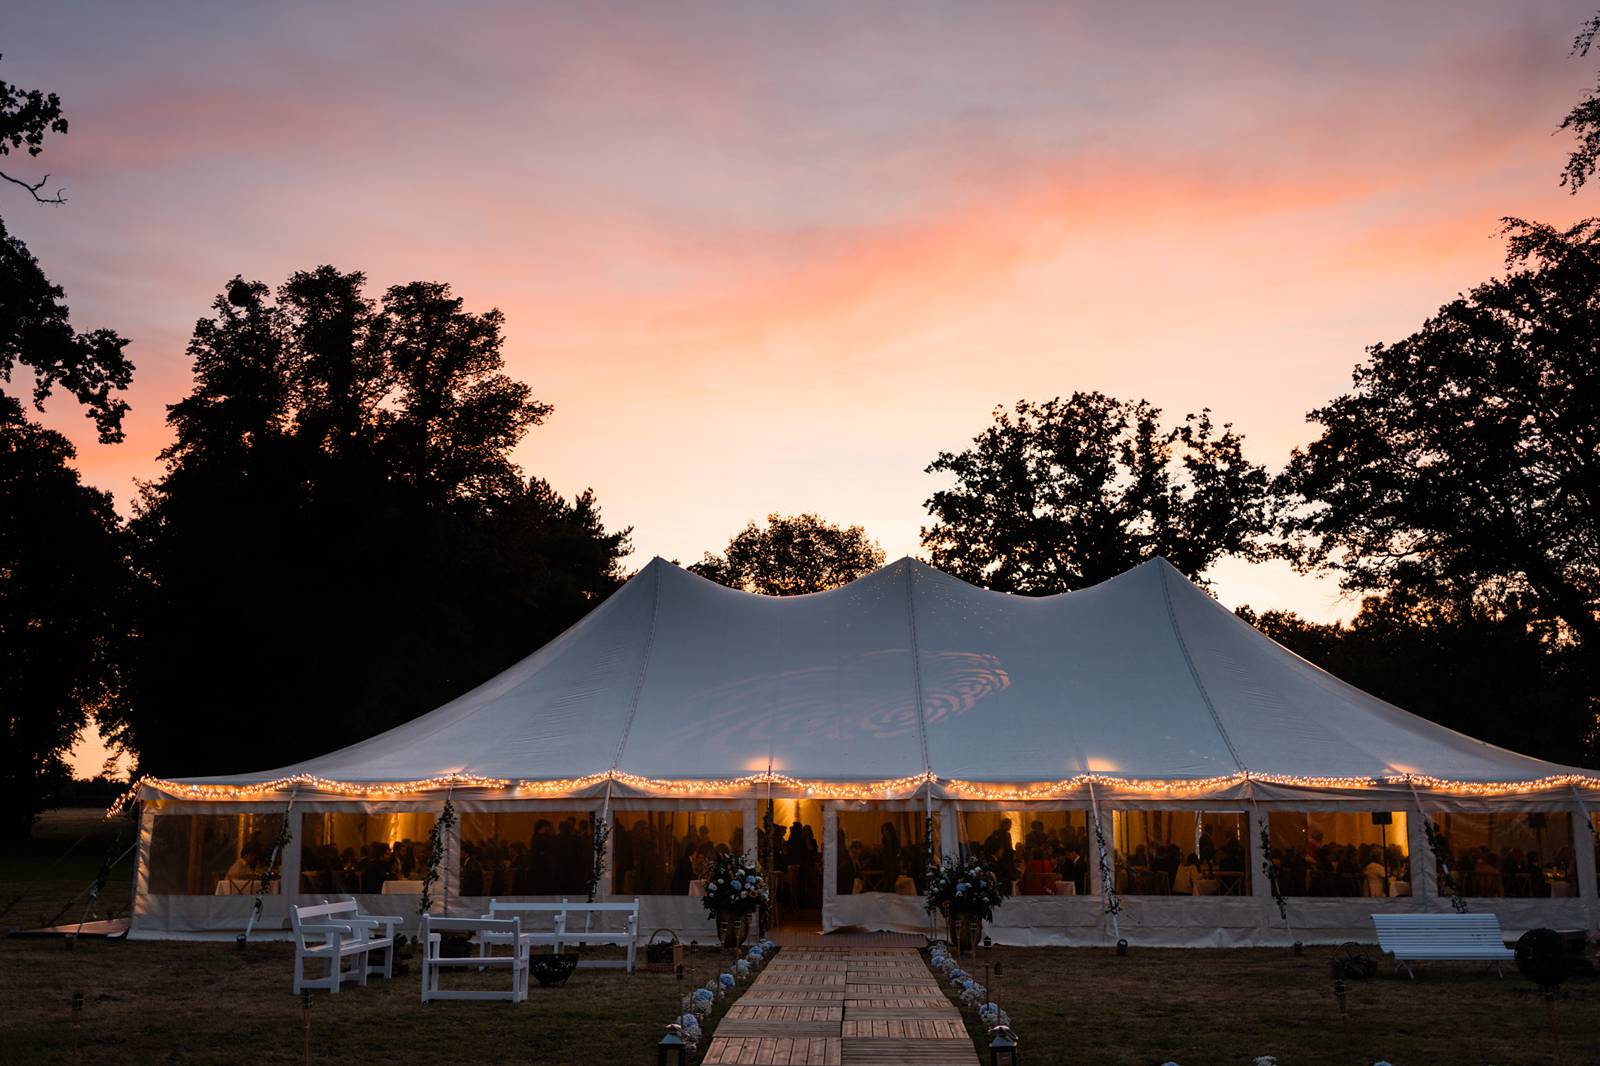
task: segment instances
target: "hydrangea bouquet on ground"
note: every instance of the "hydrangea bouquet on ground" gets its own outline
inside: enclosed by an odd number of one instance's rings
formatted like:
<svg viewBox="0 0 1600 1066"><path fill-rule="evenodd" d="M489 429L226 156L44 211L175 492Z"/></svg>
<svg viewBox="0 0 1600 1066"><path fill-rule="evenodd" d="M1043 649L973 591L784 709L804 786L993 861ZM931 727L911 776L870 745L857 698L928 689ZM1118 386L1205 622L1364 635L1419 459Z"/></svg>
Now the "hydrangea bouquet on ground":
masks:
<svg viewBox="0 0 1600 1066"><path fill-rule="evenodd" d="M961 859L949 858L929 872L925 909L953 916L970 916L986 921L992 920L994 908L1003 903L999 880L992 865L977 856Z"/></svg>
<svg viewBox="0 0 1600 1066"><path fill-rule="evenodd" d="M769 887L752 860L729 853L718 853L707 873L707 886L703 903L709 915L716 917L729 913L750 914L767 904L769 897Z"/></svg>

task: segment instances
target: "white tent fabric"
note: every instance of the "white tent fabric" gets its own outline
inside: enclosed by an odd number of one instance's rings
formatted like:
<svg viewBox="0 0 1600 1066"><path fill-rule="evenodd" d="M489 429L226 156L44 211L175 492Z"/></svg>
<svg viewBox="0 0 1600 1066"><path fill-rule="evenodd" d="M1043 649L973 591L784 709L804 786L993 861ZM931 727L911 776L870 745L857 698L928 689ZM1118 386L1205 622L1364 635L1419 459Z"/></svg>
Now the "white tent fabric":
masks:
<svg viewBox="0 0 1600 1066"><path fill-rule="evenodd" d="M1537 926L1600 929L1600 892L1587 814L1600 808L1600 776L1502 750L1411 715L1337 680L1248 626L1160 558L1079 593L1031 599L985 591L906 558L836 591L788 598L763 598L724 588L657 559L561 637L471 692L394 730L319 758L257 774L142 782L139 863L130 937L225 936L254 920L249 897L196 893L152 874L152 862L190 871L196 839L243 839L245 818L288 814L280 896L264 897L260 928L283 929L289 902L319 899L326 887L301 871L307 825L331 815L438 813L582 812L621 820L647 808L738 814L746 847L774 796L821 808L822 928L929 929L921 896L838 889L845 815L895 810L937 817L938 852L959 854L964 814L1004 812L1017 827L1040 810L1103 818L1113 858L1123 849L1111 812L1224 813L1241 821L1249 871L1262 867L1262 835L1277 812L1404 812L1412 894L1402 898L1295 898L1292 921L1275 905L1266 876L1237 897L1131 896L1111 915L1101 897L1107 878L1091 863L1083 896L1010 898L990 928L997 943L1104 944L1123 934L1170 947L1343 941L1369 936L1372 908L1412 914L1447 911L1425 827L1434 813L1564 812L1567 836L1549 844L1568 851L1578 894L1492 901L1508 933ZM690 895L644 895L643 928L669 927L685 938L711 936L710 922ZM480 912L488 900L462 895L462 828L443 833L439 908ZM420 897L368 891L360 902L370 912L415 915ZM154 846L164 824L177 850Z"/></svg>
<svg viewBox="0 0 1600 1066"><path fill-rule="evenodd" d="M774 599L726 589L657 558L578 625L504 673L434 712L351 747L289 767L240 776L184 779L180 784L248 785L302 776L352 783L415 781L459 774L516 781L556 781L612 771L669 781L729 779L770 769L804 781L875 782L919 774L963 782L1050 782L1090 772L1151 781L1183 781L1241 773L1329 779L1424 776L1459 782L1522 782L1580 771L1506 751L1423 720L1345 684L1263 636L1159 558L1079 593L1033 598L984 591L908 558L835 591Z"/></svg>

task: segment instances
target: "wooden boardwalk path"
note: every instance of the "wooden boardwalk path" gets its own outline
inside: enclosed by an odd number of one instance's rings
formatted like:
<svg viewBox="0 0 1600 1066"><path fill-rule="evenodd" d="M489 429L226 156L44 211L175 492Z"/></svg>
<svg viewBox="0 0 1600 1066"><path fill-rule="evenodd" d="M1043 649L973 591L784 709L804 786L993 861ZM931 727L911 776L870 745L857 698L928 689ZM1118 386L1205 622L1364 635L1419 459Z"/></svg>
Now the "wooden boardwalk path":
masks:
<svg viewBox="0 0 1600 1066"><path fill-rule="evenodd" d="M805 947L784 947L718 1025L703 1061L709 1066L976 1066L979 1059L959 1014L915 950L903 947Z"/></svg>

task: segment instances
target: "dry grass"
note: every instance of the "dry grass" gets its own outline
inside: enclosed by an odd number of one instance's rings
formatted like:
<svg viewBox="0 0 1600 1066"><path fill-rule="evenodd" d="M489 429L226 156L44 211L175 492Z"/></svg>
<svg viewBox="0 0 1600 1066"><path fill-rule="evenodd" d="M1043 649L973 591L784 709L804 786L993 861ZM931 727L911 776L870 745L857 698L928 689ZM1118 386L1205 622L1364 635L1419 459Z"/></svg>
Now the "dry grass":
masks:
<svg viewBox="0 0 1600 1066"><path fill-rule="evenodd" d="M1312 948L1302 958L1282 950L1135 950L1124 959L1105 949L991 949L963 966L981 977L985 963L1003 962L1004 977L988 982L1013 1019L1030 1066L1250 1064L1257 1055L1274 1055L1283 1066L1364 1066L1383 1058L1399 1066L1554 1063L1545 1002L1512 968L1502 980L1480 965L1435 965L1413 982L1384 970L1375 980L1349 983L1348 1020L1340 1020L1327 964L1331 949ZM290 994L291 953L285 944L257 944L242 954L231 944L82 941L72 950L59 941L0 940L0 1062L72 1062L71 993L81 989L87 998L79 1036L82 1063L301 1063L301 1002ZM420 1003L416 974L314 998L314 1061L351 1065L392 1059L410 1064L509 1062L568 1064L653 1062L653 1044L678 1003L676 981L662 975L581 969L564 989L531 989L529 1003ZM57 812L42 827L35 845L0 856L0 907L43 874L0 925L32 925L55 911L93 876L109 843L92 812ZM1556 1004L1565 1066L1600 1063L1600 978L1569 981ZM106 910L126 909L127 867L108 884ZM692 963L701 982L717 971L717 958L700 954ZM64 861L59 854L88 829L92 834Z"/></svg>
<svg viewBox="0 0 1600 1066"><path fill-rule="evenodd" d="M1555 1063L1546 1006L1538 990L1509 966L1503 979L1479 964L1436 964L1422 969L1414 982L1385 964L1373 980L1347 982L1347 1018L1340 1018L1328 962L1335 948L1309 948L1299 958L1286 949L1182 950L1137 949L1121 959L1110 949L1018 949L994 947L961 964L982 981L986 964L1003 963L1003 976L989 985L1020 1038L1028 1066L1126 1066L1249 1064L1259 1055L1273 1055L1282 1066L1365 1066L1384 1059L1398 1066ZM1569 980L1555 1003L1565 1066L1600 1063L1600 978ZM983 1039L969 1012L969 1029Z"/></svg>

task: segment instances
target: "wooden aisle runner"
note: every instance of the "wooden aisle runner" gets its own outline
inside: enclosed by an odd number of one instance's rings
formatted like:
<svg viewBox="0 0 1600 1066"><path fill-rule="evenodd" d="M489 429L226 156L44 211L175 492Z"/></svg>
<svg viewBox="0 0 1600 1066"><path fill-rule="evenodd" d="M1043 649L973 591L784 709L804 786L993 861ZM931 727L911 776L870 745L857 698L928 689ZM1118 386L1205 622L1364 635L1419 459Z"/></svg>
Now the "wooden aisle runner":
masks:
<svg viewBox="0 0 1600 1066"><path fill-rule="evenodd" d="M959 1014L915 950L900 948L833 948L807 947L782 949L720 1021L703 1060L707 1066L855 1066L978 1066L977 1054Z"/></svg>

